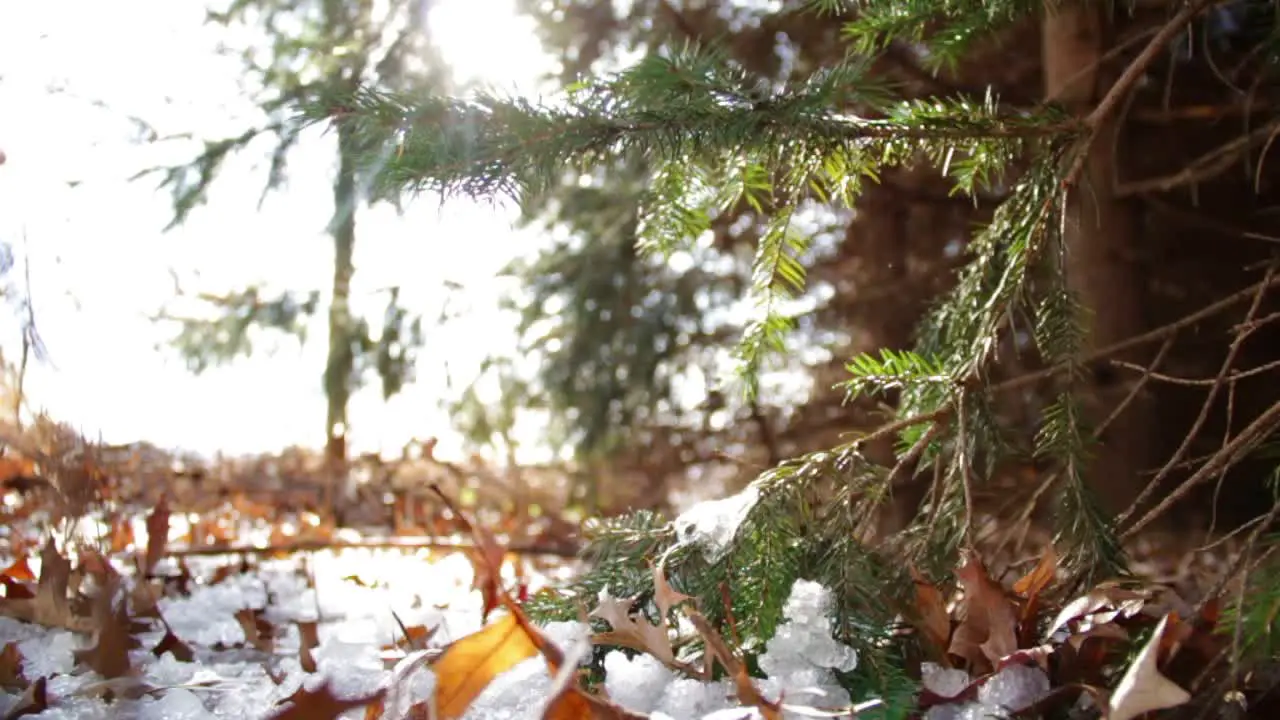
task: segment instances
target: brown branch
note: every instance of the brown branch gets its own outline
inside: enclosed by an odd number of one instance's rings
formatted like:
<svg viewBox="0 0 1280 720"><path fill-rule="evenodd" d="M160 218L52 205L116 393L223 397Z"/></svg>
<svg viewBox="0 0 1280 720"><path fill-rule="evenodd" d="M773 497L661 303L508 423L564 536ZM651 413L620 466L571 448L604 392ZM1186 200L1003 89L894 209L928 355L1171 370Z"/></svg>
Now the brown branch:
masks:
<svg viewBox="0 0 1280 720"><path fill-rule="evenodd" d="M1146 71L1168 44L1198 15L1219 0L1193 0L1161 27L1135 59L1130 63L1094 109L1086 116L1084 123L1089 133L1081 143L1074 160L1062 183L1064 187L1074 186L1080 179L1084 170L1089 148L1096 139L1098 129L1109 121Z"/></svg>
<svg viewBox="0 0 1280 720"><path fill-rule="evenodd" d="M1267 140L1275 132L1280 130L1280 120L1275 120L1195 158L1181 170L1164 176L1132 181L1118 184L1114 190L1115 197L1122 198L1139 194L1166 192L1185 186L1205 182L1225 172L1257 143Z"/></svg>

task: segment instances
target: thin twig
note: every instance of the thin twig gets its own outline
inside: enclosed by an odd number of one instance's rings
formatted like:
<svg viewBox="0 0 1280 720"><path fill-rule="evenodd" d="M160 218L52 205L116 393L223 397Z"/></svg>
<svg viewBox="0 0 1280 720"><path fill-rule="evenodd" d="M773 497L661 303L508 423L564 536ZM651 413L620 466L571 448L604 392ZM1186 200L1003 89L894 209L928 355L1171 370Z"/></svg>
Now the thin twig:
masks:
<svg viewBox="0 0 1280 720"><path fill-rule="evenodd" d="M1147 377L1167 383L1185 386L1197 387L1212 386L1217 383L1216 379L1205 378L1199 379L1175 377L1155 372L1149 372L1143 366L1122 361L1112 361L1111 364L1117 367L1144 372L1144 382ZM1243 379L1261 374L1280 367L1280 359L1248 370L1234 372L1224 378L1224 382L1231 383Z"/></svg>
<svg viewBox="0 0 1280 720"><path fill-rule="evenodd" d="M1124 523L1143 503L1147 501L1163 481L1172 472L1171 468L1183 459L1206 421L1213 404L1243 344L1249 332L1242 332L1236 334L1222 363L1214 383L1206 397L1199 414L1183 441L1161 471L1144 488L1126 511L1117 518L1117 526ZM1273 264L1268 270L1263 283L1254 294L1253 301L1246 316L1246 325L1256 317L1270 281L1276 277L1275 267Z"/></svg>
<svg viewBox="0 0 1280 720"><path fill-rule="evenodd" d="M1100 438L1106 430L1124 411L1137 397L1151 378L1156 377L1155 368L1159 366L1176 341L1176 334L1171 334L1165 340L1155 357L1147 367L1142 369L1143 375L1126 396L1113 410L1109 416L1097 427L1093 434L1095 439Z"/></svg>
<svg viewBox="0 0 1280 720"><path fill-rule="evenodd" d="M1280 425L1280 402L1276 402L1215 454L1195 473L1171 492L1154 508L1122 534L1122 539L1129 539L1178 501L1184 497L1196 486L1249 451Z"/></svg>

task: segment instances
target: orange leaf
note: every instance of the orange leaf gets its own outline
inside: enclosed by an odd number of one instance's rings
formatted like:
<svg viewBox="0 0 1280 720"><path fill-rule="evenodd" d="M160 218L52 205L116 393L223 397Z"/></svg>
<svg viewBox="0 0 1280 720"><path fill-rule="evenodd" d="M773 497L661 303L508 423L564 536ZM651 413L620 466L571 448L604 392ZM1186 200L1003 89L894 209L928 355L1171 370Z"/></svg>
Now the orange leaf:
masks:
<svg viewBox="0 0 1280 720"><path fill-rule="evenodd" d="M1040 606L1040 594L1056 576L1058 558L1052 544L1046 548L1038 564L1026 575L1013 584L1013 590L1025 598L1018 617L1019 631L1018 636L1019 646L1028 646L1033 643L1036 630L1036 619Z"/></svg>
<svg viewBox="0 0 1280 720"><path fill-rule="evenodd" d="M1031 598L1036 596L1055 578L1058 560L1055 549L1050 544L1045 550L1043 555L1037 565L1027 574L1014 583L1013 590L1024 597Z"/></svg>
<svg viewBox="0 0 1280 720"><path fill-rule="evenodd" d="M16 642L8 642L0 652L0 683L6 686L25 685L22 670L23 659Z"/></svg>
<svg viewBox="0 0 1280 720"><path fill-rule="evenodd" d="M951 628L945 600L940 590L930 583L913 566L910 570L915 586L915 603L917 628L928 642L935 648L946 666L951 665L945 656Z"/></svg>
<svg viewBox="0 0 1280 720"><path fill-rule="evenodd" d="M36 577L29 566L26 556L21 556L14 563L0 573L4 577L21 582L32 582L36 581Z"/></svg>
<svg viewBox="0 0 1280 720"><path fill-rule="evenodd" d="M540 645L529 633L526 626L516 614L510 613L473 634L465 637L448 646L432 666L437 679L436 701L436 717L443 720L461 717L471 703L497 675L538 654Z"/></svg>

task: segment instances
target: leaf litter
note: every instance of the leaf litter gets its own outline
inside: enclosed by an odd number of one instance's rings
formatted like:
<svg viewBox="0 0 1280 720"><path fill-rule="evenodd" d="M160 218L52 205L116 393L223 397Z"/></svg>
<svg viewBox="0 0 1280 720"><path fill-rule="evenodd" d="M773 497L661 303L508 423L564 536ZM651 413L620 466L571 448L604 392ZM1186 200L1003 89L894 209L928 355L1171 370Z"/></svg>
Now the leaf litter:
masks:
<svg viewBox="0 0 1280 720"><path fill-rule="evenodd" d="M175 511L166 492L134 519L118 512L86 523L88 499L104 493L100 474L82 461L69 476L88 484L60 501L52 533L16 532L33 514L10 513L10 556L0 576L0 717L23 717L54 709L60 717L227 718L541 718L545 720L845 717L876 708L879 698L849 698L836 677L857 667L857 654L832 638L829 591L814 583L797 581L787 605L782 629L752 666L725 638L737 639L733 626L713 627L694 600L671 585L662 558L653 563L652 610L604 591L582 621L536 626L521 607L529 589L548 582L438 488L433 491L472 542L456 551L341 546L326 521L256 523L268 543L307 538L306 550L230 551L254 532L243 519L268 510L237 495L222 509L198 515ZM935 584L912 569L914 600L903 612L931 659L920 665L919 711L931 720L965 716L969 712L1039 713L1085 703L1107 720L1129 720L1189 702L1193 673L1222 649L1215 609L1189 622L1160 609L1151 592L1115 583L1103 584L1073 599L1054 596L1058 557L1049 546L1034 567L1008 589L990 575L977 553L964 554L954 576L960 599L947 603L952 588ZM603 649L604 682L588 681L584 670ZM175 555L166 544L173 536L201 552ZM1115 658L1128 648L1137 654L1115 674ZM100 533L75 532L76 524L96 524Z"/></svg>

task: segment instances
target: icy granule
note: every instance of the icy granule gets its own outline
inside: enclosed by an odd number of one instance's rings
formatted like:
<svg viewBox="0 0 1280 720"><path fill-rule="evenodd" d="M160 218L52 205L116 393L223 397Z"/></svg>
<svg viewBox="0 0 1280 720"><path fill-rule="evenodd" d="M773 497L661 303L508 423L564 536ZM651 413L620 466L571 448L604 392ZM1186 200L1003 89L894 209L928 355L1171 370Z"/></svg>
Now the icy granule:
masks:
<svg viewBox="0 0 1280 720"><path fill-rule="evenodd" d="M836 641L831 635L831 601L830 592L818 583L802 579L795 582L784 608L785 621L767 643L765 652L759 658L759 666L770 677L761 687L770 695L784 694L798 704L811 704L823 707L841 707L851 702L848 694L838 683L832 670L848 672L856 668L857 656L854 650Z"/></svg>
<svg viewBox="0 0 1280 720"><path fill-rule="evenodd" d="M1045 696L1050 691L1050 682L1046 674L1037 667L1018 664L1014 664L1006 667L982 684L978 692L978 700L985 705L1006 708L1012 711L1022 710Z"/></svg>
<svg viewBox="0 0 1280 720"><path fill-rule="evenodd" d="M589 642L591 634L590 625L575 621L566 621L562 622L552 622L540 627L544 634L558 647L563 651L567 651L579 643ZM582 660L583 665L590 662L589 652Z"/></svg>
<svg viewBox="0 0 1280 720"><path fill-rule="evenodd" d="M925 689L943 698L952 698L960 694L971 682L970 676L963 670L945 668L936 663L926 662L922 664L922 683Z"/></svg>
<svg viewBox="0 0 1280 720"><path fill-rule="evenodd" d="M759 491L753 484L735 495L721 499L701 502L684 512L675 519L674 526L680 543L700 546L709 561L716 562L728 548L740 526L759 499Z"/></svg>
<svg viewBox="0 0 1280 720"><path fill-rule="evenodd" d="M679 720L699 719L712 712L736 706L737 702L731 702L730 698L735 696L731 687L725 682L720 682L704 684L696 680L687 678L678 678L668 685L654 711L668 715Z"/></svg>
<svg viewBox="0 0 1280 720"><path fill-rule="evenodd" d="M497 676L472 703L463 717L468 720L539 720L546 704L546 695L551 683L545 660L539 655L520 663L508 671Z"/></svg>
<svg viewBox="0 0 1280 720"><path fill-rule="evenodd" d="M28 639L19 643L18 650L23 659L23 676L30 678L45 677L57 674L62 675L69 674L75 666L74 651L80 647L75 636L69 632L53 631L45 635Z"/></svg>
<svg viewBox="0 0 1280 720"><path fill-rule="evenodd" d="M255 664L221 664L214 666L214 670L219 676L231 679L220 686L217 692L213 693L209 701L217 717L223 720L239 720L262 717L278 698L276 694L277 688L267 676L263 666Z"/></svg>
<svg viewBox="0 0 1280 720"><path fill-rule="evenodd" d="M141 720L213 720L214 716L206 707L199 696L185 689L175 688L167 691L154 701L141 703L137 717Z"/></svg>
<svg viewBox="0 0 1280 720"><path fill-rule="evenodd" d="M166 653L159 658L147 665L145 669L147 679L157 685L177 685L187 683L201 667L194 663L179 662L171 653Z"/></svg>
<svg viewBox="0 0 1280 720"><path fill-rule="evenodd" d="M19 642L36 637L43 637L43 629L36 625L18 621L11 618L0 616L0 646L12 642Z"/></svg>
<svg viewBox="0 0 1280 720"><path fill-rule="evenodd" d="M604 689L610 699L626 709L641 713L650 713L658 703L667 687L676 678L676 674L651 655L641 653L630 659L622 651L612 651L604 657Z"/></svg>

